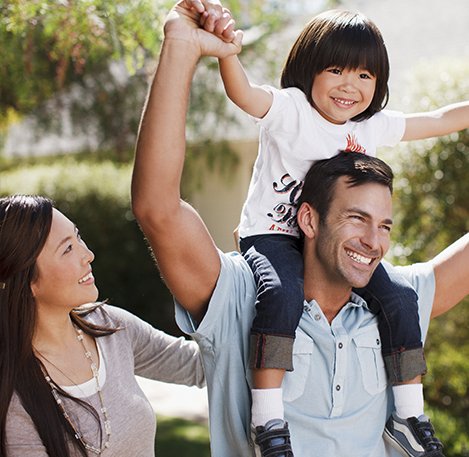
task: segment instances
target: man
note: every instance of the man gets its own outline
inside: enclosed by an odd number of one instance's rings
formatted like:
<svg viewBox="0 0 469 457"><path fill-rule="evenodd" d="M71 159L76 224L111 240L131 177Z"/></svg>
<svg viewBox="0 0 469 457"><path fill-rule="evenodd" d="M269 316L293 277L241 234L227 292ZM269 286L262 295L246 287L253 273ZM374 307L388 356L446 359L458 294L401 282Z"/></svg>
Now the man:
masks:
<svg viewBox="0 0 469 457"><path fill-rule="evenodd" d="M217 457L244 457L256 455L250 436L250 375L247 369L249 333L254 313L255 286L250 268L239 254L220 254L199 216L189 205L180 199L180 183L185 151L185 120L191 81L199 58L203 55L222 57L236 52L241 40L228 14L215 7L203 16L204 27L209 33L198 26L204 5L187 0L178 4L171 12L165 24L165 37L159 63L142 119L137 148L132 186L133 209L152 248L162 275L177 302L178 324L199 343L204 359L209 396L212 456ZM363 287L389 247L389 227L392 223L390 186L383 182L367 181L351 186L347 174L339 177L332 187L330 205L325 215L309 201L306 190L298 214L298 223L304 235L304 276L305 306L294 346L295 371L286 375L284 382L285 415L290 424L294 453L300 457L318 456L325 457L379 457L397 455L393 449L386 447L382 434L391 409L376 319L362 299L351 292L352 286ZM425 335L430 317L446 312L469 293L469 239L467 235L430 262L402 269L418 292L422 330ZM389 174L381 161L364 157L361 162L353 162L352 170L379 168L379 173Z"/></svg>

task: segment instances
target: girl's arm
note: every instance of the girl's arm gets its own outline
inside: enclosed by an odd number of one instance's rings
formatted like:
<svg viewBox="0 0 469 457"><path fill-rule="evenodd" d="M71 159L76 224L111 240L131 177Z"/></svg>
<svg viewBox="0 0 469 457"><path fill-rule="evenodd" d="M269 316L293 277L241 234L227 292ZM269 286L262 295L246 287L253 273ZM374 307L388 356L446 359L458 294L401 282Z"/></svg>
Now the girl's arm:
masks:
<svg viewBox="0 0 469 457"><path fill-rule="evenodd" d="M404 135L402 141L416 140L445 135L468 128L469 128L469 101L451 104L436 110L425 113L415 113L406 115L406 126Z"/></svg>
<svg viewBox="0 0 469 457"><path fill-rule="evenodd" d="M238 58L234 55L219 60L220 71L226 92L228 96L237 106L250 115L259 118L263 118L270 108L272 104L273 97L271 93L265 89L257 85L251 84Z"/></svg>

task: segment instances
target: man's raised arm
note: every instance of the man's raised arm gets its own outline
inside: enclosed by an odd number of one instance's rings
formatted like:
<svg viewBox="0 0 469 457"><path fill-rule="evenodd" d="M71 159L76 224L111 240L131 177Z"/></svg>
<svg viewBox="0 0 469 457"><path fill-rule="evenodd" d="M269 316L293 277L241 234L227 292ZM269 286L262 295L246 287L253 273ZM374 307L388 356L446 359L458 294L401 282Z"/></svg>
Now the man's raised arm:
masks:
<svg viewBox="0 0 469 457"><path fill-rule="evenodd" d="M237 53L240 47L241 37L233 32L233 24L229 17L224 16L221 7L203 1L185 0L178 3L171 11L166 20L164 31L165 36L158 65L143 112L137 143L132 183L132 208L139 223L150 244L164 280L175 297L196 319L203 316L220 271L220 262L216 247L202 220L193 208L180 199L180 184L186 149L185 137L186 115L191 83L198 60L203 55L221 57ZM200 28L200 13L204 10L211 14L203 26L208 30L217 24L219 37Z"/></svg>

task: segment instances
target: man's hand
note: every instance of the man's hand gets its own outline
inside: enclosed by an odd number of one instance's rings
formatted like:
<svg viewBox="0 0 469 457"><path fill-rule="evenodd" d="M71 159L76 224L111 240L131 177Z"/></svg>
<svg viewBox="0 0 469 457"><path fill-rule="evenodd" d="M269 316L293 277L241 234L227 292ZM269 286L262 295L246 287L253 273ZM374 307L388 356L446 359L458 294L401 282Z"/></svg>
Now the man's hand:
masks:
<svg viewBox="0 0 469 457"><path fill-rule="evenodd" d="M176 4L168 15L165 22L164 28L165 40L180 40L185 41L196 49L200 56L210 56L222 58L237 54L241 51L242 31L234 31L235 23L228 10L212 0L182 0Z"/></svg>

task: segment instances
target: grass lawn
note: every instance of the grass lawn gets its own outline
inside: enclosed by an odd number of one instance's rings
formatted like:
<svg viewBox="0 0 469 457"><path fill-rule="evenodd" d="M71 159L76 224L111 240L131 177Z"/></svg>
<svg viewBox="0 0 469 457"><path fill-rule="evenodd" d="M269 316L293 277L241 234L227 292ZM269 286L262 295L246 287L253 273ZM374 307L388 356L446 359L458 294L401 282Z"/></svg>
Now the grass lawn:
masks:
<svg viewBox="0 0 469 457"><path fill-rule="evenodd" d="M200 423L177 418L170 418L158 416L157 421L157 429L155 447L155 452L157 457L210 457L209 436L208 428L206 423Z"/></svg>

